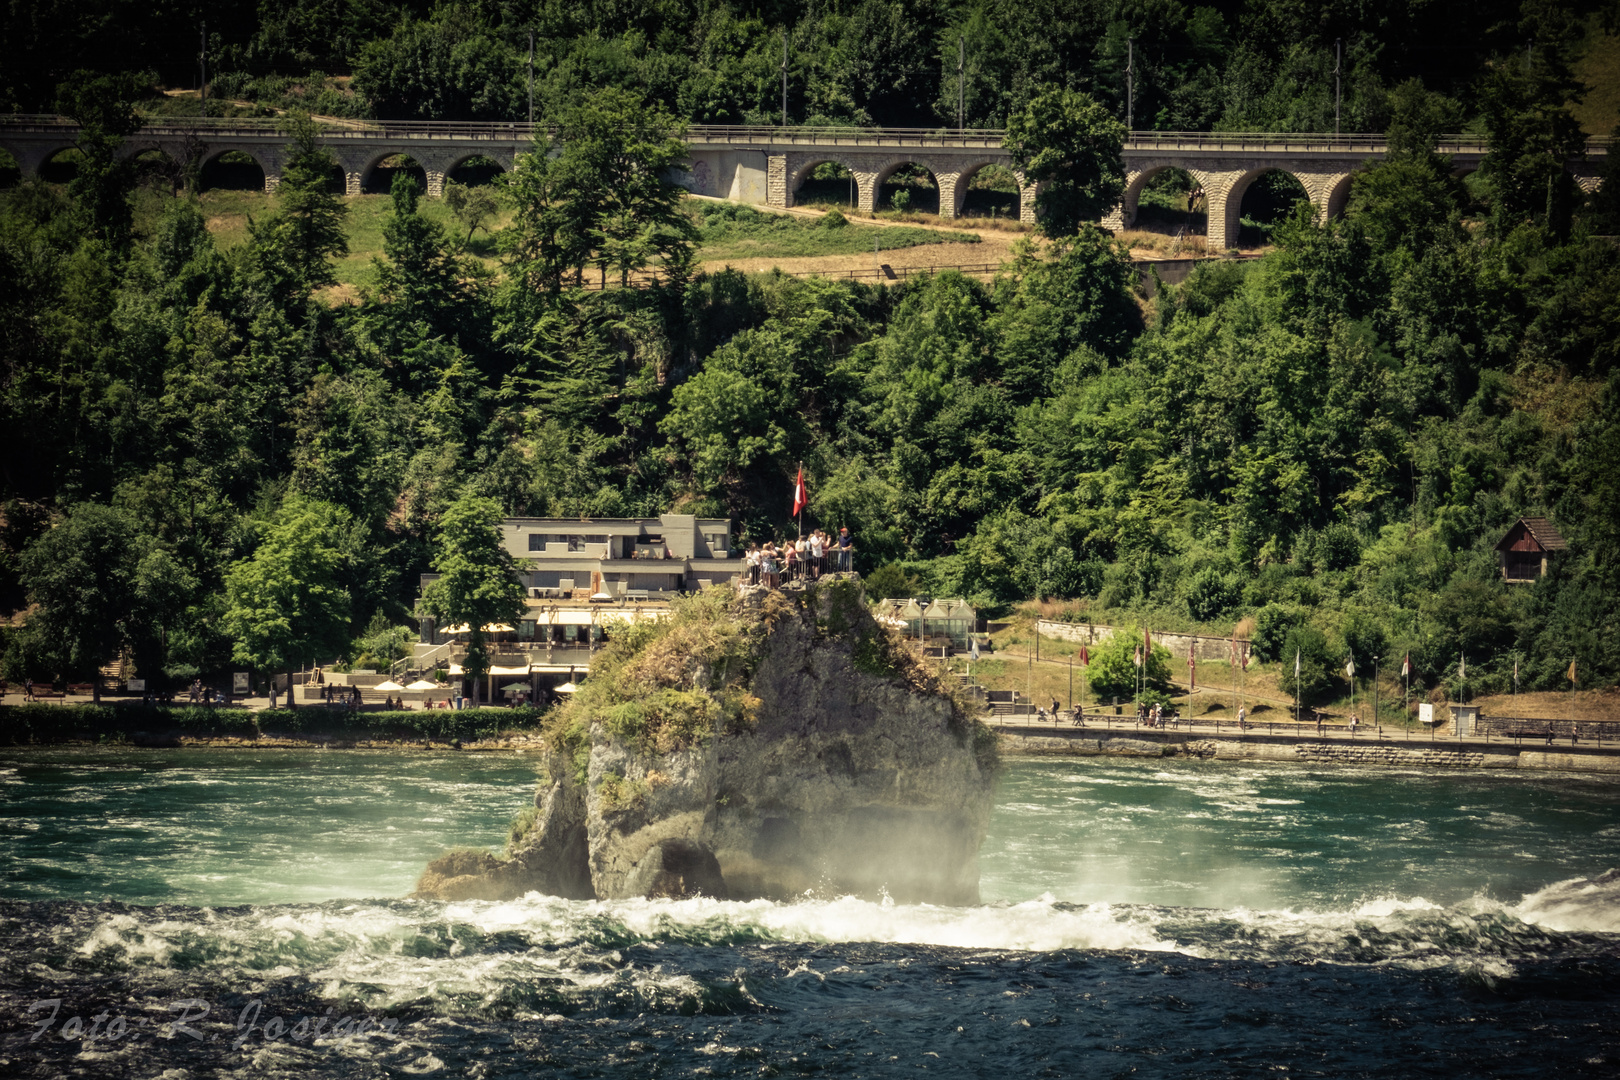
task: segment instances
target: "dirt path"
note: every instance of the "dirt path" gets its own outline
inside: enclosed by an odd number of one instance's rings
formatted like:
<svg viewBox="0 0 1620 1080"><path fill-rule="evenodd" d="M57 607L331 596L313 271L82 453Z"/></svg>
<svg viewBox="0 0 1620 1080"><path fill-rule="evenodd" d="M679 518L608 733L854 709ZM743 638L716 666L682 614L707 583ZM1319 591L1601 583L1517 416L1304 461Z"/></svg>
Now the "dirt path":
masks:
<svg viewBox="0 0 1620 1080"><path fill-rule="evenodd" d="M841 273L851 271L876 271L881 263L897 270L991 264L997 266L1011 256L1012 238L1000 244L987 236L982 243L959 243L931 244L856 254L819 256L732 258L702 261L703 270L713 272L727 267L748 272L765 272L777 267L787 273Z"/></svg>

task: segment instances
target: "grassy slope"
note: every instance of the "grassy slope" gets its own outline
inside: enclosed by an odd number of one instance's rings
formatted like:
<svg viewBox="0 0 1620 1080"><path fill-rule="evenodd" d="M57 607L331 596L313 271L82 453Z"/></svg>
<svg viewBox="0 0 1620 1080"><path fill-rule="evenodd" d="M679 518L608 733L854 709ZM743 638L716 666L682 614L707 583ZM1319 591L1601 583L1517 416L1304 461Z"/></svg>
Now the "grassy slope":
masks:
<svg viewBox="0 0 1620 1080"><path fill-rule="evenodd" d="M711 204L695 215L703 235L698 254L699 260L856 254L873 250L875 240L883 250L949 242L979 242L977 235L945 233L921 228L884 228L851 224L837 228L821 227L819 221L759 213L746 207ZM391 210L391 198L384 195L364 195L342 199L348 210L346 223L350 252L336 263L338 282L353 289L372 283L372 260L383 253L383 227ZM274 198L255 191L215 190L203 193L199 198L210 230L221 249L229 249L248 241L250 220L261 218L274 211ZM138 198L137 229L147 232L161 213L168 197L144 191ZM423 215L442 224L455 239L461 239L461 230L443 200L423 199L419 204ZM496 246L482 230L470 243L469 252L493 261ZM493 225L498 228L511 223L513 211L503 210Z"/></svg>

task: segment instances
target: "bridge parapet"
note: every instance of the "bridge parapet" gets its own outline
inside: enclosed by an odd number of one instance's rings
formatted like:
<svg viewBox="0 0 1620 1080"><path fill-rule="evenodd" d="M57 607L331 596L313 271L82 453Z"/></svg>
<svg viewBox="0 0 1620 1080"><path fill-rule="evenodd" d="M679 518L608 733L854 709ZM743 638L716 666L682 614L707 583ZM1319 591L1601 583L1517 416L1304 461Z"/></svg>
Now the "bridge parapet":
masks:
<svg viewBox="0 0 1620 1080"><path fill-rule="evenodd" d="M875 211L882 182L900 166L911 162L931 171L939 188L941 217L958 216L973 174L992 164L1014 171L1021 218L1033 222L1037 188L1014 170L1000 129L952 129L691 125L684 136L692 155L679 182L698 193L789 208L810 166L831 161L846 167L855 179L857 206ZM1133 223L1141 188L1154 173L1172 167L1185 170L1200 183L1208 206L1207 246L1218 251L1236 243L1242 195L1257 176L1275 169L1298 177L1322 218L1342 211L1354 171L1384 157L1388 149L1383 135L1133 131L1123 145L1128 184L1121 205L1103 219L1104 226L1118 230ZM556 135L548 126L516 122L380 121L319 117L322 140L338 161L348 194L359 195L368 174L389 155L404 154L423 166L430 198L440 196L447 174L470 156L487 157L509 170L532 147L535 134ZM280 176L285 139L275 118L197 118L151 117L126 145L127 154L159 149L178 161L235 151L251 155L264 171L266 191L273 191ZM64 116L45 114L0 115L0 146L10 151L25 175L32 175L56 153L71 146L78 127ZM1464 172L1476 167L1489 148L1481 136L1443 135L1436 148ZM1579 184L1589 192L1597 187L1596 161L1607 157L1612 139L1589 139L1585 161L1572 168Z"/></svg>

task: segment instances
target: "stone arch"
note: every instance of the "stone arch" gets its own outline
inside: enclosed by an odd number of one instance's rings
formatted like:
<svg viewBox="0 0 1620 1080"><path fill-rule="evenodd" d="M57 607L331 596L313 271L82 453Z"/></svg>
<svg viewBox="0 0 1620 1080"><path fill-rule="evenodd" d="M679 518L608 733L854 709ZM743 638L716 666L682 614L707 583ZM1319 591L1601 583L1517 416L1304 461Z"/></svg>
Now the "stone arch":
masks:
<svg viewBox="0 0 1620 1080"><path fill-rule="evenodd" d="M953 199L948 213L942 200L941 211L942 216L961 216L966 206L972 182L979 173L988 168L1002 169L1012 178L1014 186L1011 211L1016 212L1019 205L1018 193L1020 186L1016 172L1007 159L986 158L981 160L971 160L959 166L953 186Z"/></svg>
<svg viewBox="0 0 1620 1080"><path fill-rule="evenodd" d="M273 192L279 179L279 171L257 148L238 146L216 146L210 147L198 167L198 190L219 189L243 190L252 189ZM257 170L258 180L254 180L250 170Z"/></svg>
<svg viewBox="0 0 1620 1080"><path fill-rule="evenodd" d="M43 182L59 184L68 182L77 174L77 158L79 153L75 145L69 144L46 150L38 156L34 174Z"/></svg>
<svg viewBox="0 0 1620 1080"><path fill-rule="evenodd" d="M492 153L481 151L462 154L450 161L444 173L445 180L454 180L468 186L474 186L492 183L496 175L510 172L512 166ZM487 162L489 166L471 164L476 162Z"/></svg>
<svg viewBox="0 0 1620 1080"><path fill-rule="evenodd" d="M1314 175L1304 184L1317 210L1317 222L1325 222L1342 215L1347 204L1354 177L1352 172L1346 171L1341 173Z"/></svg>
<svg viewBox="0 0 1620 1080"><path fill-rule="evenodd" d="M429 190L430 174L427 165L417 156L395 149L384 149L373 153L361 173L361 180L356 194L390 194L394 174L399 171L408 171L416 175L419 184L431 197L443 193ZM395 158L403 160L393 167L386 163ZM438 176L441 186L443 173L439 171Z"/></svg>
<svg viewBox="0 0 1620 1080"><path fill-rule="evenodd" d="M14 161L21 178L39 177L40 170L45 161L64 150L73 148L71 144L54 146L47 142L36 142L24 139L0 143Z"/></svg>
<svg viewBox="0 0 1620 1080"><path fill-rule="evenodd" d="M908 165L924 170L933 182L935 194L933 212L939 213L947 208L955 209L955 181L957 177L955 170L950 170L951 189L948 193L941 177L942 170L937 163L929 161L925 156L907 156L892 159L878 171L873 184L873 210L878 209L884 201L882 188L896 172ZM924 204L913 207L924 212L929 212Z"/></svg>
<svg viewBox="0 0 1620 1080"><path fill-rule="evenodd" d="M1235 247L1239 239L1241 211L1244 197L1254 182L1262 176L1274 172L1281 173L1295 180L1310 198L1311 192L1307 174L1303 175L1287 168L1266 164L1212 177L1205 185L1208 207L1207 246L1213 252Z"/></svg>
<svg viewBox="0 0 1620 1080"><path fill-rule="evenodd" d="M179 161L166 146L150 145L129 147L123 157L133 169L138 182L147 182L156 177L160 177L178 192L185 186L186 172L183 162Z"/></svg>
<svg viewBox="0 0 1620 1080"><path fill-rule="evenodd" d="M1183 162L1165 160L1147 163L1137 169L1127 172L1126 185L1119 203L1113 211L1103 217L1100 223L1104 228L1115 231L1130 227L1136 221L1141 194L1150 180L1169 169L1178 169L1188 174L1199 187L1208 191L1208 174L1198 168L1190 168Z"/></svg>
<svg viewBox="0 0 1620 1080"><path fill-rule="evenodd" d="M803 159L796 163L788 178L790 206L799 204L805 183L811 180L814 170L824 164L836 165L849 174L851 186L855 189L851 205L856 206L861 204L861 192L859 171L850 164L836 156L805 155Z"/></svg>

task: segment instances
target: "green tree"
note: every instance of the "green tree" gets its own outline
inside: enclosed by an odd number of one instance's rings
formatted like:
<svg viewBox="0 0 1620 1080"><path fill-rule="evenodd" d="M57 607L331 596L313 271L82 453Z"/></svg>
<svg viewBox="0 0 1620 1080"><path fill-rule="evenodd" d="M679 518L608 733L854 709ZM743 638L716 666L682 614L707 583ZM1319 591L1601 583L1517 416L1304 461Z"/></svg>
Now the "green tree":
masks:
<svg viewBox="0 0 1620 1080"><path fill-rule="evenodd" d="M1139 627L1127 625L1114 628L1113 637L1090 653L1090 664L1086 671L1086 677L1098 701L1104 698L1131 699L1135 695L1140 672L1135 663L1136 652L1143 645L1143 635ZM1160 692L1168 692L1172 687L1169 663L1172 654L1165 647L1155 644L1146 660L1145 672L1147 688Z"/></svg>
<svg viewBox="0 0 1620 1080"><path fill-rule="evenodd" d="M689 271L697 229L679 208L683 190L668 179L668 173L687 157L678 121L661 106L648 104L631 92L609 86L570 106L558 119L556 151L549 139L537 134L531 152L521 158L507 185L517 211L508 248L514 275L527 291L558 291L568 270L579 280L587 263L596 265L604 280L611 269L625 282L630 273L657 264L666 274L681 280Z"/></svg>
<svg viewBox="0 0 1620 1080"><path fill-rule="evenodd" d="M472 683L474 704L479 700L480 681L490 668L485 628L489 624L515 621L523 609L524 592L513 559L503 546L498 525L503 515L496 501L466 494L447 509L438 527L438 550L433 566L440 577L429 585L423 595L423 608L443 624L468 624L469 640L463 666Z"/></svg>
<svg viewBox="0 0 1620 1080"><path fill-rule="evenodd" d="M80 125L74 144L81 156L77 172L68 190L87 218L91 233L117 250L128 244L133 214L128 197L135 178L129 163L118 155L125 140L143 125L134 107L150 87L152 76L127 73L102 75L80 69L58 88L57 110Z"/></svg>
<svg viewBox="0 0 1620 1080"><path fill-rule="evenodd" d="M18 565L31 603L39 607L27 624L41 654L70 676L92 676L95 700L100 700L99 669L146 633L147 598L142 587L141 568L153 542L139 531L132 517L119 509L92 503L82 503L25 549Z"/></svg>
<svg viewBox="0 0 1620 1080"><path fill-rule="evenodd" d="M444 197L446 204L459 223L468 230L462 242L463 246L470 242L474 233L481 228L488 232L487 223L499 212L499 204L494 190L484 185L470 186L447 180L444 186Z"/></svg>
<svg viewBox="0 0 1620 1080"><path fill-rule="evenodd" d="M1549 64L1544 53L1528 70L1518 63L1499 64L1487 77L1479 99L1490 144L1479 171L1491 186L1491 222L1494 233L1504 236L1526 221L1535 221L1560 240L1567 237L1577 191L1566 165L1584 152L1585 134L1565 104L1580 92L1579 86L1562 66Z"/></svg>
<svg viewBox="0 0 1620 1080"><path fill-rule="evenodd" d="M394 351L402 351L428 337L450 337L476 314L471 308L478 276L474 268L452 254L442 226L419 213L420 190L414 177L404 173L395 176L392 187L393 212L383 224L384 257L373 261L382 308L380 314L387 327ZM434 372L411 371L417 378Z"/></svg>
<svg viewBox="0 0 1620 1080"><path fill-rule="evenodd" d="M341 656L349 642L350 594L345 582L349 570L346 546L353 519L341 507L290 493L269 525L253 555L232 565L226 576L226 630L234 640L233 659L263 670L290 673L302 663Z"/></svg>
<svg viewBox="0 0 1620 1080"><path fill-rule="evenodd" d="M1301 704L1310 704L1326 692L1332 685L1334 672L1338 667L1330 655L1327 639L1321 631L1310 625L1299 625L1289 631L1283 642L1278 686L1283 692L1295 696ZM1296 658L1298 675L1296 680Z"/></svg>
<svg viewBox="0 0 1620 1080"><path fill-rule="evenodd" d="M342 224L348 208L329 190L337 165L330 152L320 145L318 125L307 114L294 111L285 116L281 130L290 140L286 148L287 157L276 193L278 212L263 223L250 226L254 250L260 269L285 312L298 309L312 289L337 283L331 259L347 253L348 245Z"/></svg>
<svg viewBox="0 0 1620 1080"><path fill-rule="evenodd" d="M1027 182L1042 185L1036 201L1043 231L1050 236L1073 236L1120 202L1126 178L1122 155L1125 128L1102 105L1084 93L1067 89L1050 89L1034 97L1023 110L1010 117L1003 145L1011 152L1015 166L1023 171Z"/></svg>

